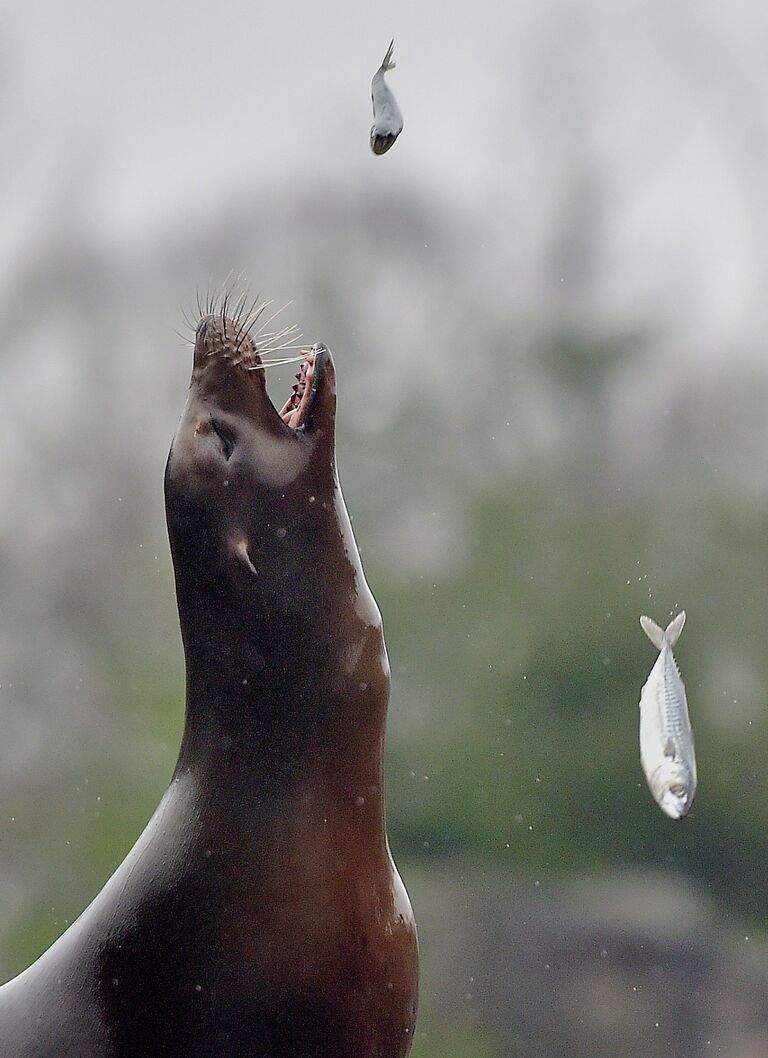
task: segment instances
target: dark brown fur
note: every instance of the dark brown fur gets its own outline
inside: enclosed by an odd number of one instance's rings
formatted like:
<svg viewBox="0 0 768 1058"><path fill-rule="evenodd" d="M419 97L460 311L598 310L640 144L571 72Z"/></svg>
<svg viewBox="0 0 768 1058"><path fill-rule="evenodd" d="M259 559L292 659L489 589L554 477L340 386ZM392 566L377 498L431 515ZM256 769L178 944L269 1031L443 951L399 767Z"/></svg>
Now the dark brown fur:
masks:
<svg viewBox="0 0 768 1058"><path fill-rule="evenodd" d="M197 331L194 371L187 404L169 456L166 477L166 508L187 667L186 725L179 760L168 791L136 846L88 909L31 968L0 990L0 1058L405 1058L413 1035L417 993L417 946L409 901L389 854L384 821L382 757L389 671L378 609L367 587L334 469L335 372L329 351L317 346L312 397L301 429L287 428L267 397L263 370L249 371L211 349L244 339L234 320L204 319Z"/></svg>

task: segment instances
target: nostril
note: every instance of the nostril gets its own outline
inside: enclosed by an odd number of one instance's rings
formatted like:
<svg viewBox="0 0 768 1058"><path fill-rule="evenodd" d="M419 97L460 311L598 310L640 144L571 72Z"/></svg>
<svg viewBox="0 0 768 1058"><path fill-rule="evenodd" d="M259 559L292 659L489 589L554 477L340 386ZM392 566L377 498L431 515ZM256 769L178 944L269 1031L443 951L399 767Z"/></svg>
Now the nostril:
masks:
<svg viewBox="0 0 768 1058"><path fill-rule="evenodd" d="M198 325L196 333L198 338L204 339L207 329L208 323L208 319L202 319Z"/></svg>

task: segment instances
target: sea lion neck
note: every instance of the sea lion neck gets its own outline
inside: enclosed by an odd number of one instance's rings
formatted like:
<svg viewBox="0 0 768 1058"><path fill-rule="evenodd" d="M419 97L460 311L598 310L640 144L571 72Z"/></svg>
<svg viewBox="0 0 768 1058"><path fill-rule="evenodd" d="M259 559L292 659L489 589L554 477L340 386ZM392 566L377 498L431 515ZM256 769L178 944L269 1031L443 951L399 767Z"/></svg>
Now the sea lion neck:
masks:
<svg viewBox="0 0 768 1058"><path fill-rule="evenodd" d="M223 758L240 771L245 782L257 774L290 776L300 763L305 777L308 762L330 762L343 776L369 770L372 783L380 784L381 748L389 690L389 667L378 610L363 575L339 486L329 501L314 498L306 481L293 502L281 504L263 540L248 545L248 566L229 542L225 547L226 563L215 578L191 579L185 575L185 554L174 544L180 619L186 658L187 689L185 730L179 764L216 769Z"/></svg>
<svg viewBox="0 0 768 1058"><path fill-rule="evenodd" d="M253 351L245 367L222 335L235 333L234 326L204 320L199 329L189 398L170 452L166 474L166 507L187 673L187 716L179 766L205 767L227 754L245 771L258 772L259 761L278 761L265 772L288 775L295 760L341 758L379 763L388 694L389 672L378 610L366 583L336 474L333 440L335 419L335 376L332 357L324 346L314 346L303 392L285 420L272 405Z"/></svg>

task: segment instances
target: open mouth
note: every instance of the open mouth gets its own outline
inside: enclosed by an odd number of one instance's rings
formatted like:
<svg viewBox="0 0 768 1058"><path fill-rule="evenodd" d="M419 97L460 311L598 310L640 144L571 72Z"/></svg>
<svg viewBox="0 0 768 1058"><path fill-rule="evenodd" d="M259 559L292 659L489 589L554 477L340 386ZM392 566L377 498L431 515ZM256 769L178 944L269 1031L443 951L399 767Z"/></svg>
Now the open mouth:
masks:
<svg viewBox="0 0 768 1058"><path fill-rule="evenodd" d="M220 306L215 300L206 302L206 312L195 325L195 362L198 368L227 364L246 373L258 373L264 381L267 369L295 364L301 364L290 396L279 411L273 404L275 413L287 427L295 431L301 430L309 425L309 418L323 377L327 348L319 342L308 349L297 343L301 337L296 326L292 325L275 330L268 330L279 310L254 329L270 303L256 301L249 311L245 311L243 299L239 301L232 316L227 315L227 295ZM291 350L301 350L297 356Z"/></svg>
<svg viewBox="0 0 768 1058"><path fill-rule="evenodd" d="M278 413L285 424L294 430L298 429L304 424L317 388L312 384L315 376L315 366L316 350L314 346L308 353L306 358L301 364L299 372L295 375L296 381L292 388L292 394Z"/></svg>

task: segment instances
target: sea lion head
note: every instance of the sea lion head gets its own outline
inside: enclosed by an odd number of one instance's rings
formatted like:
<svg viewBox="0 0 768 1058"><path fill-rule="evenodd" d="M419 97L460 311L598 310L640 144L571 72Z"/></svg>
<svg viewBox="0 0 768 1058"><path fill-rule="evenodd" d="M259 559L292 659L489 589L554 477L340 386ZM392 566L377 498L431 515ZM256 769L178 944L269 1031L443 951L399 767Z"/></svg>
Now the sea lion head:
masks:
<svg viewBox="0 0 768 1058"><path fill-rule="evenodd" d="M386 668L379 612L365 581L336 476L334 449L336 392L334 360L325 344L317 343L307 352L292 396L279 413L268 396L260 348L239 319L215 311L202 317L195 332L193 372L187 402L169 454L165 482L166 509L187 665L202 675L217 670L246 685L266 669L272 672L271 688L289 679L294 690L320 672L341 651L361 661L372 650L383 658L379 669Z"/></svg>
<svg viewBox="0 0 768 1058"><path fill-rule="evenodd" d="M187 403L171 449L166 484L168 497L177 489L189 499L195 494L207 501L211 490L234 487L236 496L253 502L261 492L270 507L273 489L288 485L315 463L315 479L324 478L325 488L332 487L335 410L335 371L330 351L320 342L305 352L293 395L279 413L267 394L265 372L271 361L262 359L262 350L237 320L214 312L200 319L195 332L193 371Z"/></svg>

